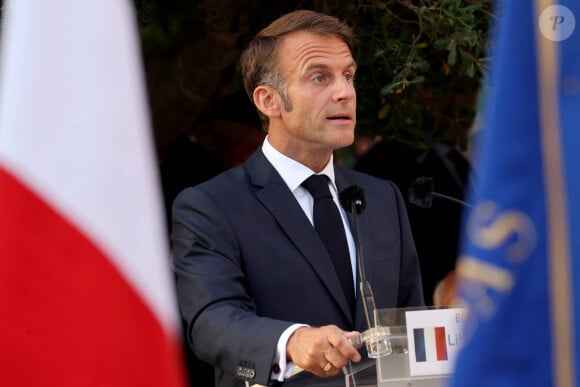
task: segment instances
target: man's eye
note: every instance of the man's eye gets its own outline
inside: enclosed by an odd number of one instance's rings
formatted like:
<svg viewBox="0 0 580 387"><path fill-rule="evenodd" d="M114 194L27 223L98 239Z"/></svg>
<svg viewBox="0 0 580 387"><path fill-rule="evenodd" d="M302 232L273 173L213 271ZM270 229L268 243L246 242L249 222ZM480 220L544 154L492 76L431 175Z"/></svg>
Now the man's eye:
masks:
<svg viewBox="0 0 580 387"><path fill-rule="evenodd" d="M320 83L325 82L323 81L327 78L325 76L321 75L317 76L316 77L315 75L314 80L316 83Z"/></svg>
<svg viewBox="0 0 580 387"><path fill-rule="evenodd" d="M347 81L353 81L354 79L354 75L349 73L350 74L345 74L344 76Z"/></svg>

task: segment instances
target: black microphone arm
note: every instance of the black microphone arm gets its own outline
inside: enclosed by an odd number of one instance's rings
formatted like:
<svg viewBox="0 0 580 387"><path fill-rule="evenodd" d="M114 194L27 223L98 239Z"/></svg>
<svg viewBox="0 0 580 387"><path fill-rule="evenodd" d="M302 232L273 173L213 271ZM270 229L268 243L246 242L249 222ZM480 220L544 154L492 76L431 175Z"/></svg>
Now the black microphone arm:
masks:
<svg viewBox="0 0 580 387"><path fill-rule="evenodd" d="M409 189L409 197L408 195L409 202L423 208L430 208L432 205L433 197L439 198L453 202L469 208L473 208L473 205L464 201L447 195L435 192L433 180L431 177L422 176L415 179Z"/></svg>
<svg viewBox="0 0 580 387"><path fill-rule="evenodd" d="M340 192L339 197L340 202L345 211L353 215L352 217L356 250L356 258L360 279L359 287L366 320L369 328L375 328L377 325L375 319L375 311L376 309L374 297L370 284L366 279L366 275L359 228L358 223L357 214L359 214L365 209L366 205L364 194L364 190L359 186L353 185Z"/></svg>

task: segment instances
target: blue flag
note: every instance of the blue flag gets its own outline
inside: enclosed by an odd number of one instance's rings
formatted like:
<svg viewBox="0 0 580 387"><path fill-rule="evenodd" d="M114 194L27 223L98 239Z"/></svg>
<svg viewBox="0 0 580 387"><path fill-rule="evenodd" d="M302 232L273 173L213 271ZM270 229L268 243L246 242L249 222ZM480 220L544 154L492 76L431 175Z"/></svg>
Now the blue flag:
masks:
<svg viewBox="0 0 580 387"><path fill-rule="evenodd" d="M580 322L580 179L580 27L575 24L580 15L580 2L576 0L555 2L534 0L526 1L505 0L497 3L490 72L487 85L481 139L478 145L474 165L478 171L476 184L471 190L470 199L476 206L466 217L457 271L459 278L458 295L469 309L463 336L464 346L457 359L451 386L466 386L543 386L569 387L578 385Z"/></svg>

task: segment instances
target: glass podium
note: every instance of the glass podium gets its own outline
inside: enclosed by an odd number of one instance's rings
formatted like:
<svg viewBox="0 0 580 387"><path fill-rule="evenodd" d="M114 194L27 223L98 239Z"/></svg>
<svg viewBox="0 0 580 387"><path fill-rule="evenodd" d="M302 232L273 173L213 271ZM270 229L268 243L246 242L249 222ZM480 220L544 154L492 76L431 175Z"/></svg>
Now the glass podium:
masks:
<svg viewBox="0 0 580 387"><path fill-rule="evenodd" d="M362 333L353 343L360 348L362 359L359 363L350 363L343 369L346 387L444 387L450 379L456 354L460 348L465 310L461 308L402 308L375 310L376 327Z"/></svg>

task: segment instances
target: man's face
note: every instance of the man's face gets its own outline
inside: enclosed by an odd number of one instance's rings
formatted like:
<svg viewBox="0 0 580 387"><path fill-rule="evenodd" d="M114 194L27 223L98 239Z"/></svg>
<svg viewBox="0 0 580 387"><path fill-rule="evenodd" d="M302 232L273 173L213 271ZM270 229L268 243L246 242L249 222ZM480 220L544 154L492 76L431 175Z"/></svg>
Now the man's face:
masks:
<svg viewBox="0 0 580 387"><path fill-rule="evenodd" d="M292 156L293 152L324 154L349 145L353 142L356 119L356 95L353 82L356 69L356 65L346 43L334 36L318 35L299 30L284 37L277 56L278 64L286 86L286 94L291 106L288 111L282 106L280 119L274 121L269 129L270 136L277 137L284 136L284 152Z"/></svg>

